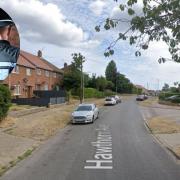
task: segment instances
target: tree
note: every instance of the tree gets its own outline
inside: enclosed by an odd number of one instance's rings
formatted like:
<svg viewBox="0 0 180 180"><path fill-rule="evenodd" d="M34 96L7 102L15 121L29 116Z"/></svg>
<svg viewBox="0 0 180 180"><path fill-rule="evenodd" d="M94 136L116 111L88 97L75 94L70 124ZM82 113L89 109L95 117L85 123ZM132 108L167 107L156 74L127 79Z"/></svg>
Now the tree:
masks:
<svg viewBox="0 0 180 180"><path fill-rule="evenodd" d="M180 62L180 49L179 45L180 41L180 0L142 0L144 1L136 0L127 0L126 4L120 4L118 9L122 12L124 11L128 13L130 19L120 18L107 18L104 24L104 29L109 30L113 28L116 28L118 24L125 23L129 23L129 27L123 32L120 31L118 36L116 40L112 42L106 50L104 54L105 56L109 56L115 53L114 52L113 48L119 40L128 40L130 45L134 45L138 48L135 53L136 57L141 55L141 50L145 50L148 49L149 45L152 41L159 41L161 40L165 42L169 48L169 51L171 55L171 59L168 59L164 57L159 58L159 63L164 62L168 60L172 60L176 62ZM133 6L139 2L143 2L140 12ZM101 29L102 24L96 26L95 29L98 33ZM117 2L119 0L113 0Z"/></svg>
<svg viewBox="0 0 180 180"><path fill-rule="evenodd" d="M116 79L117 69L116 64L113 60L111 61L110 61L106 68L105 75L106 75L106 79L109 81L110 81L114 84L116 84Z"/></svg>
<svg viewBox="0 0 180 180"><path fill-rule="evenodd" d="M162 91L169 91L170 89L169 85L168 85L166 82L162 88Z"/></svg>
<svg viewBox="0 0 180 180"><path fill-rule="evenodd" d="M102 76L101 76L97 78L96 81L96 88L100 91L104 91L107 85L107 81L106 78L105 78Z"/></svg>
<svg viewBox="0 0 180 180"><path fill-rule="evenodd" d="M122 93L132 93L133 92L133 88L134 86L133 85L128 78L124 77L126 76L122 74L121 75L118 71L117 76L117 92Z"/></svg>
<svg viewBox="0 0 180 180"><path fill-rule="evenodd" d="M81 91L78 93L80 96L80 101L82 104L83 96L83 80L84 76L83 71L83 64L85 61L85 57L79 53L76 53L72 54L72 56L73 59L70 71L69 70L66 74L65 72L64 78L64 82L63 83L66 90L69 91L73 89L77 92L77 91Z"/></svg>
<svg viewBox="0 0 180 180"><path fill-rule="evenodd" d="M6 117L7 115L7 113L11 104L11 94L9 90L6 86L2 85L0 85L0 121Z"/></svg>
<svg viewBox="0 0 180 180"><path fill-rule="evenodd" d="M113 90L115 86L114 85L111 81L107 81L106 88L106 89Z"/></svg>
<svg viewBox="0 0 180 180"><path fill-rule="evenodd" d="M96 88L96 74L93 74L92 78L89 79L87 87Z"/></svg>

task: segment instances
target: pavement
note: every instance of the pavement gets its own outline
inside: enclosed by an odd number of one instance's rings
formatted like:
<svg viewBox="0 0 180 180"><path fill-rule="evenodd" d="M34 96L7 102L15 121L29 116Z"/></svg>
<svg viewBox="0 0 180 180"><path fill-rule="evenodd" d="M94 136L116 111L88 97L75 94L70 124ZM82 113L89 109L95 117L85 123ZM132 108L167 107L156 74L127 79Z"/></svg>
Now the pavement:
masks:
<svg viewBox="0 0 180 180"><path fill-rule="evenodd" d="M137 104L134 98L124 101L119 105L103 107L100 112L100 117L92 124L82 125L70 125L57 133L57 135L49 139L46 143L42 145L30 156L5 173L0 179L1 180L75 180L128 180L180 180L180 166L152 136L146 129L144 125L144 120Z"/></svg>
<svg viewBox="0 0 180 180"><path fill-rule="evenodd" d="M0 132L0 167L8 167L9 164L10 166L10 162L15 161L19 155L20 156L27 151L27 149L31 149L32 147L36 146L37 142L33 140L25 138L13 136L5 133L4 132Z"/></svg>
<svg viewBox="0 0 180 180"><path fill-rule="evenodd" d="M148 121L155 117L161 117L162 120L163 118L169 121L174 121L176 124L180 124L180 107L166 105L162 105L157 103L154 103L148 106L140 106L140 109L142 113L143 117L147 124L148 126ZM174 149L179 148L180 148L180 133L173 133L169 134L154 134L155 137L166 147L173 152L173 153L180 161L180 158L179 153L174 152Z"/></svg>

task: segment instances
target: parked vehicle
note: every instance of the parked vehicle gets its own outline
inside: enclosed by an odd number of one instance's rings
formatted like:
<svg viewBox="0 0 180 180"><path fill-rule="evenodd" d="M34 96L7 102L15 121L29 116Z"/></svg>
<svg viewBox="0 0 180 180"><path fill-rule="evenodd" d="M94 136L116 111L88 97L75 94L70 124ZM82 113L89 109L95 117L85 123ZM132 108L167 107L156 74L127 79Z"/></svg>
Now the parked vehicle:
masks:
<svg viewBox="0 0 180 180"><path fill-rule="evenodd" d="M144 97L145 100L148 99L148 95L145 94Z"/></svg>
<svg viewBox="0 0 180 180"><path fill-rule="evenodd" d="M115 105L116 103L116 102L115 98L111 97L107 97L105 100L105 105Z"/></svg>
<svg viewBox="0 0 180 180"><path fill-rule="evenodd" d="M143 101L144 99L144 95L138 95L136 98L137 101Z"/></svg>
<svg viewBox="0 0 180 180"><path fill-rule="evenodd" d="M80 104L77 108L72 114L72 122L73 124L78 123L93 123L95 119L96 120L97 119L99 114L99 110L96 106L95 104Z"/></svg>
<svg viewBox="0 0 180 180"><path fill-rule="evenodd" d="M179 98L180 98L180 95L175 95L165 98L165 100L173 100Z"/></svg>
<svg viewBox="0 0 180 180"><path fill-rule="evenodd" d="M110 96L113 97L115 99L117 104L120 103L121 103L121 98L117 95L113 95L115 96Z"/></svg>

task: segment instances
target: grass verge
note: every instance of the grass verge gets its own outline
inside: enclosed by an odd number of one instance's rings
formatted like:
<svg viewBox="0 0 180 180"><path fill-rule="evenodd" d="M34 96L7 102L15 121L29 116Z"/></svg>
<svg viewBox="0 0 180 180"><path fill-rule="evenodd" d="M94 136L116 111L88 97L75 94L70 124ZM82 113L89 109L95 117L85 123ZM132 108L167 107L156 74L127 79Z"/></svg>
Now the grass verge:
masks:
<svg viewBox="0 0 180 180"><path fill-rule="evenodd" d="M154 104L158 103L158 98L157 97L153 97L151 98L150 98L146 100L140 102L140 100L138 103L139 105L144 106L150 106Z"/></svg>
<svg viewBox="0 0 180 180"><path fill-rule="evenodd" d="M179 133L180 131L180 125L175 122L175 121L167 119L163 117L157 116L159 117L155 117L151 119L148 121L148 125L150 129L153 134L166 134Z"/></svg>

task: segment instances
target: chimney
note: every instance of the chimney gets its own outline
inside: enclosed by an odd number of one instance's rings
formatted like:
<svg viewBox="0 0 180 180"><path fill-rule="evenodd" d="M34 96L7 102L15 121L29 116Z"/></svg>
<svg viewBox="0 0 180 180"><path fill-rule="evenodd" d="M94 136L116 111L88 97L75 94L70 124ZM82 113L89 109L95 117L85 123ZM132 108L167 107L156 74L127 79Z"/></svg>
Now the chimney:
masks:
<svg viewBox="0 0 180 180"><path fill-rule="evenodd" d="M42 51L40 50L38 50L37 56L40 58L42 58Z"/></svg>
<svg viewBox="0 0 180 180"><path fill-rule="evenodd" d="M67 63L64 63L64 68L67 68L68 64L67 66Z"/></svg>

